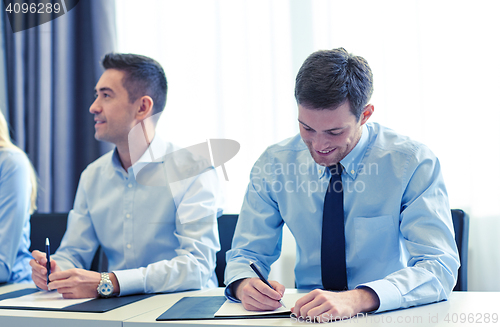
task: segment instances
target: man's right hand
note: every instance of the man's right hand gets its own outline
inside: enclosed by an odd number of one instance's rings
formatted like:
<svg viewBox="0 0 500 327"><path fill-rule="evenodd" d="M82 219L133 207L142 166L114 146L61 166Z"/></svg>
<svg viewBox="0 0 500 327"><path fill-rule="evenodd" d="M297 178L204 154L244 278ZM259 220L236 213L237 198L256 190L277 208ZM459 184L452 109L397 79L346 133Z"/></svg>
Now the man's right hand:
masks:
<svg viewBox="0 0 500 327"><path fill-rule="evenodd" d="M245 309L252 311L269 311L274 310L282 306L279 301L282 297L286 288L276 281L268 281L274 289L272 289L258 278L248 278L235 282L239 284L235 286L236 290L235 292L236 298L241 301Z"/></svg>
<svg viewBox="0 0 500 327"><path fill-rule="evenodd" d="M47 264L46 254L35 249L32 253L33 259L29 262L32 269L32 277L33 281L36 285L38 287L44 290L48 290L47 283L47 275L46 262ZM51 260L51 273L62 270L57 266L56 260Z"/></svg>

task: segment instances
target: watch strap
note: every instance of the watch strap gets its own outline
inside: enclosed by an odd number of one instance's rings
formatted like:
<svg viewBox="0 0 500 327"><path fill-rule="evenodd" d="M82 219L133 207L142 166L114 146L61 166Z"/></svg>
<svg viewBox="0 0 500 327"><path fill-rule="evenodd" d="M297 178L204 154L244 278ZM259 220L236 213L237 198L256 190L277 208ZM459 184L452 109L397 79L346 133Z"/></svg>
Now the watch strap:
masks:
<svg viewBox="0 0 500 327"><path fill-rule="evenodd" d="M111 285L111 289L113 290L113 285L109 277L109 273L105 272L102 272L101 275L101 279L97 289L99 296L107 298L107 297L111 297L113 295L113 291L109 294L103 294L101 291L101 286L106 283L107 284Z"/></svg>

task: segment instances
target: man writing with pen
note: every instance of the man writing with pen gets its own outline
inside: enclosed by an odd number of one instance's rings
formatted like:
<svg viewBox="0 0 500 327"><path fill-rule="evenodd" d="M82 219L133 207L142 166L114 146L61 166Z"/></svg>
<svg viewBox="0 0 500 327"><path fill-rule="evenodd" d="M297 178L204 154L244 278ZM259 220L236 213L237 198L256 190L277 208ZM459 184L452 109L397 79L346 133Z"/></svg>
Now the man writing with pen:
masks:
<svg viewBox="0 0 500 327"><path fill-rule="evenodd" d="M166 102L167 82L163 69L157 62L144 56L112 53L105 56L102 63L105 70L95 87L96 99L89 109L95 120L95 137L99 140L110 142L116 145L115 149L90 164L81 175L73 209L69 212L67 229L60 246L50 260L50 274L47 269L48 255L39 251L34 251L31 263L33 280L39 288L56 290L66 298L82 298L143 293L168 292L215 287L217 282L214 270L216 254L220 247L218 238L217 217L221 212L217 200L220 196L217 176L213 168L188 179L177 180L174 186L149 186L138 183L134 174L134 168L149 161L153 167L173 164L169 160L155 161L147 156L150 149L164 149L172 151L178 148L154 135L154 128L148 119L153 115L162 112ZM109 265L109 272L100 273L88 270L99 245L105 252ZM129 132L138 124L148 127L147 134L151 143L141 140L129 139ZM132 161L130 142L139 143L139 161ZM186 154L185 160L193 158Z"/></svg>
<svg viewBox="0 0 500 327"><path fill-rule="evenodd" d="M447 299L456 282L459 261L447 195L438 159L426 146L369 120L375 108L369 102L373 88L372 72L365 59L340 48L315 52L307 58L297 74L295 88L300 134L269 147L254 165L236 228L231 249L226 255L227 265L225 275L226 297L241 302L247 310L273 310L278 308L286 288L277 281L270 281L271 287L257 278L248 265L251 260L266 277L272 264L280 256L282 227L286 223L295 239L297 246L295 278L297 288L310 290L290 308L295 316L323 322L351 317L363 312L393 310Z"/></svg>
<svg viewBox="0 0 500 327"><path fill-rule="evenodd" d="M265 279L265 278L255 264L252 262L251 264L250 262L250 267L257 275L262 282L266 284L269 288L274 290L273 286L269 283L269 281ZM281 298L280 297L279 302L283 307L286 307L283 302Z"/></svg>

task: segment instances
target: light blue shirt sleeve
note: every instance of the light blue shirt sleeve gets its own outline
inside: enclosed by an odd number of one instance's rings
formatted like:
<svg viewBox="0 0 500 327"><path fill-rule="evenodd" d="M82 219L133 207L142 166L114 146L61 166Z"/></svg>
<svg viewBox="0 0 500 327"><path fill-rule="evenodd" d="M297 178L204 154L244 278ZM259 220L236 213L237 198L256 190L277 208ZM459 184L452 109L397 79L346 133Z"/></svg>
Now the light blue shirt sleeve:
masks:
<svg viewBox="0 0 500 327"><path fill-rule="evenodd" d="M216 218L218 217L217 200L214 195L218 193L218 181L214 171L208 171L188 181L189 185L183 194L182 198L177 207L177 218L175 224L175 231L171 237L175 237L179 245L175 250L176 256L170 259L152 263L146 266L135 269L121 270L113 270L120 284L120 295L125 295L138 293L165 292L199 289L216 286L214 276L216 253L220 248ZM200 218L183 220L183 217L202 217ZM151 251L155 251L152 243ZM185 184L185 181L177 183Z"/></svg>
<svg viewBox="0 0 500 327"><path fill-rule="evenodd" d="M116 152L102 157L88 167L82 175L75 200L74 209L70 212L67 231L58 250L53 257L63 269L69 269L74 267L88 269L96 249L100 245L108 257L109 270L115 274L118 280L121 296L130 294L181 291L217 287L215 271L216 252L220 249L217 224L217 217L221 214L219 181L214 169L205 172L196 176L172 183L167 186L149 186L138 183L130 169L128 174L121 168Z"/></svg>
<svg viewBox="0 0 500 327"><path fill-rule="evenodd" d="M272 263L276 261L281 254L282 229L284 222L278 209L278 205L270 192L266 192L272 184L273 175L269 174L262 164L268 162L268 157L266 153L259 159L259 161L252 171L251 176L251 181L248 187L235 231L231 250L226 253L227 263L225 277L225 284L230 285L234 282L246 278L257 277L250 267L250 262L255 262L266 279L269 275ZM232 287L227 287L225 293L228 298L234 301L238 301L235 297ZM245 244L248 246L241 246Z"/></svg>
<svg viewBox="0 0 500 327"><path fill-rule="evenodd" d="M31 281L31 270L29 263L31 256L29 252L30 241L29 208L30 210L31 193L30 170L29 163L24 153L16 150L6 149L0 148L0 262L0 283L5 282L12 282Z"/></svg>
<svg viewBox="0 0 500 327"><path fill-rule="evenodd" d="M428 148L377 124L365 124L359 144L341 161L343 167L342 180L344 191L344 208L347 276L349 289L368 286L376 292L380 300L379 312L423 304L447 299L456 282L459 261L448 198L438 159ZM255 164L250 175L250 182L246 193L233 240L232 248L227 254L227 265L225 279L227 297L235 300L231 283L243 278L255 277L248 265L249 261L255 261L267 278L272 263L279 257L281 250L281 235L283 223L287 224L297 243L296 254L295 277L297 288L308 289L323 288L321 277L321 241L324 198L330 177L329 171L313 161L306 146L298 135L268 148Z"/></svg>
<svg viewBox="0 0 500 327"><path fill-rule="evenodd" d="M403 181L405 190L403 194L400 218L400 229L402 242L407 250L408 263L406 268L397 271L389 275L382 280L361 284L373 289L379 296L380 304L378 312L400 308L404 308L421 304L441 301L448 298L456 282L459 264L447 194L438 159L428 149L424 148L419 150L407 166L411 174L408 181Z"/></svg>

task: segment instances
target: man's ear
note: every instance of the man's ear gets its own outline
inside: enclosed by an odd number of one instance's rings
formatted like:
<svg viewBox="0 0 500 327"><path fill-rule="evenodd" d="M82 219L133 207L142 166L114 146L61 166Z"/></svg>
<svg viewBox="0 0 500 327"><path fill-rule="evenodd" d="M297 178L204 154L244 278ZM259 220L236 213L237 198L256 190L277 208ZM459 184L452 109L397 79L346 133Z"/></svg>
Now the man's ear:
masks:
<svg viewBox="0 0 500 327"><path fill-rule="evenodd" d="M144 119L153 112L153 107L154 103L152 98L149 96L144 96L139 99L139 108L137 112L136 113L136 117L139 121Z"/></svg>
<svg viewBox="0 0 500 327"><path fill-rule="evenodd" d="M371 104L367 104L369 105L366 105L360 117L360 125L362 125L366 123L374 112L374 106Z"/></svg>

